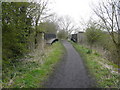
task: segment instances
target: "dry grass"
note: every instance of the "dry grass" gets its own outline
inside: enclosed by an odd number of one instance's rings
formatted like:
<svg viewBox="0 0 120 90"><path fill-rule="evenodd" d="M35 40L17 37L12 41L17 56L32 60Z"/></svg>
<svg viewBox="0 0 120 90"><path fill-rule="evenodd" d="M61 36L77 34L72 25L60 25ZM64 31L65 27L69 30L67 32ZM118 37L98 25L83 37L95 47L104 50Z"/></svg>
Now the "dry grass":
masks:
<svg viewBox="0 0 120 90"><path fill-rule="evenodd" d="M58 42L56 43L51 46L49 46L45 47L44 51L43 51L39 48L38 48L24 58L19 61L21 62L17 62L13 65L16 67L11 66L7 68L6 67L7 71L8 72L3 71L3 84L2 84L4 88L37 88L42 87L40 83L42 83L45 79L46 81L47 76L51 73L53 67L60 59L62 55L64 50L63 51L63 46Z"/></svg>

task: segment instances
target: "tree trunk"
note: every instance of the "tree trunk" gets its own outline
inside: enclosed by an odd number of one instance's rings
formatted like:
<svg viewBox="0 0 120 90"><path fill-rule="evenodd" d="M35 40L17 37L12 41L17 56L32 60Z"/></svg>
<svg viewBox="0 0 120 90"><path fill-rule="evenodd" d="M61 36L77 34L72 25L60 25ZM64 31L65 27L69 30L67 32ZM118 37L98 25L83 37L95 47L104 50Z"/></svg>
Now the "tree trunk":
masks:
<svg viewBox="0 0 120 90"><path fill-rule="evenodd" d="M35 35L35 50L37 47L37 32Z"/></svg>

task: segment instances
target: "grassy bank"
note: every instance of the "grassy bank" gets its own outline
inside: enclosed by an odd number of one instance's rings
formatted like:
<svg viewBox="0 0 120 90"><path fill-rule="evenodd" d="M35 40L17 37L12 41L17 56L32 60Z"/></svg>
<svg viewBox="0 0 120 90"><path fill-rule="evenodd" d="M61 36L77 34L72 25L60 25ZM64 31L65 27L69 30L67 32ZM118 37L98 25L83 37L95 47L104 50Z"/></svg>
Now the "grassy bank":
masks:
<svg viewBox="0 0 120 90"><path fill-rule="evenodd" d="M3 88L38 88L43 87L42 84L48 77L51 72L52 72L53 68L57 62L61 59L63 54L64 48L60 42L57 42L50 46L46 47L45 51L43 52L45 53L40 54L39 50L35 52L34 56L30 56L31 58L27 60L24 60L20 62L15 63L15 68L12 66L8 68L8 72L3 72Z"/></svg>
<svg viewBox="0 0 120 90"><path fill-rule="evenodd" d="M118 66L109 61L104 59L104 58L101 57L99 53L98 53L94 50L88 49L90 48L85 48L85 47L72 42L71 42L72 44L78 52L79 52L83 59L85 63L87 68L88 68L88 70L93 77L95 77L97 83L97 87L106 88L120 88L119 81L120 74L118 74L116 67Z"/></svg>

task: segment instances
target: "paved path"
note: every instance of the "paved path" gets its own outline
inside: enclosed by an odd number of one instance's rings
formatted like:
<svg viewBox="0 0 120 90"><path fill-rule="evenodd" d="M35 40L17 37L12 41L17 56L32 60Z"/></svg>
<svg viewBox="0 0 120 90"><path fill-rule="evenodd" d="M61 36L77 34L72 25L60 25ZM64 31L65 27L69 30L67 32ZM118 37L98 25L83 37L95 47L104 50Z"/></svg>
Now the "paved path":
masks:
<svg viewBox="0 0 120 90"><path fill-rule="evenodd" d="M47 83L46 87L51 88L88 88L92 87L93 82L89 77L85 67L82 60L80 56L70 43L66 41L64 41L62 42L64 46L66 49L66 54L64 58L64 61L63 59L59 65L57 65L57 66L54 73L53 74L50 78L48 82Z"/></svg>

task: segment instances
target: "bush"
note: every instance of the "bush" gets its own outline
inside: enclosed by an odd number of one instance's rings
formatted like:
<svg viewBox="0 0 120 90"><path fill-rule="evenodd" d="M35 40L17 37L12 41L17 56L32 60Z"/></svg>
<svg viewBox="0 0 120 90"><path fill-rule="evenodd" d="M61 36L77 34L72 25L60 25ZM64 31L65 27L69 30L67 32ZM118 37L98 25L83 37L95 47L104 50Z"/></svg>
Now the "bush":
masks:
<svg viewBox="0 0 120 90"><path fill-rule="evenodd" d="M98 52L99 50L101 54L104 52L106 52L104 56L108 58L107 59L111 60L112 61L117 64L119 63L117 62L119 62L117 57L119 56L115 45L108 32L100 30L100 29L93 25L94 26L89 26L91 27L87 28L85 33L87 40L88 46L91 46L89 47L94 48L98 50ZM115 35L114 33L115 37L117 37L116 33Z"/></svg>
<svg viewBox="0 0 120 90"><path fill-rule="evenodd" d="M92 26L86 29L86 31L85 35L86 35L87 40L88 44L91 46L92 49L93 44L95 44L101 42L101 40L103 37L103 32L99 29L98 29L94 26Z"/></svg>
<svg viewBox="0 0 120 90"><path fill-rule="evenodd" d="M3 65L7 63L14 62L16 58L23 56L26 52L27 54L28 48L27 49L28 41L29 31L31 27L31 25L27 24L27 22L31 22L31 19L27 18L27 13L26 15L27 9L27 8L29 5L29 3L25 2L18 2L20 3L12 2L13 3L9 2L3 2L2 5L2 24L3 22L2 29L2 45L3 53L2 51L3 61Z"/></svg>

